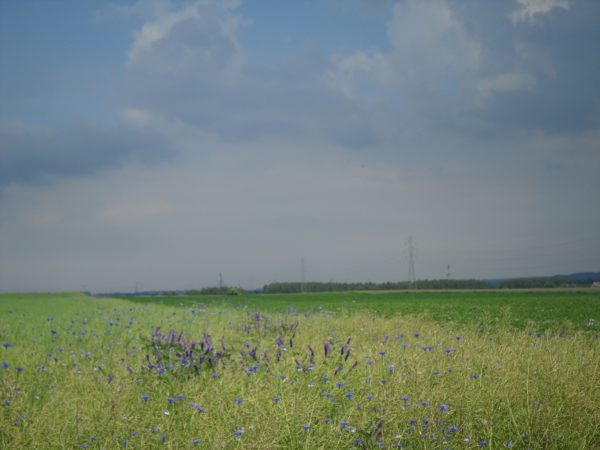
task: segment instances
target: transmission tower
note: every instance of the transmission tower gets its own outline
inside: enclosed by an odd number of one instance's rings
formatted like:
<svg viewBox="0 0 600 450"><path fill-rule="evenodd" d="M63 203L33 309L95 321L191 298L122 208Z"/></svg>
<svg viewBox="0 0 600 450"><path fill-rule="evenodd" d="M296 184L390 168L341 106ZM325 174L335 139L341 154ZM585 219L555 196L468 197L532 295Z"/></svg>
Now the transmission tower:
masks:
<svg viewBox="0 0 600 450"><path fill-rule="evenodd" d="M305 266L305 262L304 257L301 257L301 292L305 292L306 285Z"/></svg>
<svg viewBox="0 0 600 450"><path fill-rule="evenodd" d="M413 238L411 235L408 242L409 250L409 275L408 280L409 288L413 288L416 287L416 280L414 260L415 258L415 250Z"/></svg>
<svg viewBox="0 0 600 450"><path fill-rule="evenodd" d="M448 263L447 268L447 279L450 279L451 277L450 263L449 265Z"/></svg>

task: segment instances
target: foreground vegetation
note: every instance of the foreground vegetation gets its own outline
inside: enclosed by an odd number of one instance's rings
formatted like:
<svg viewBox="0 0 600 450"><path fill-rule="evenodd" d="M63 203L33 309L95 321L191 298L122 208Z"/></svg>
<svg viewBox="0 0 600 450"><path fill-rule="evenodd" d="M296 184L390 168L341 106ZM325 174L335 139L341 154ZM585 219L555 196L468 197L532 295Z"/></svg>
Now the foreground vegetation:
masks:
<svg viewBox="0 0 600 450"><path fill-rule="evenodd" d="M532 294L390 294L346 294L291 296L138 298L132 300L88 297L79 294L29 295L0 295L0 447L5 448L303 448L600 448L600 366L598 330L600 294Z"/></svg>

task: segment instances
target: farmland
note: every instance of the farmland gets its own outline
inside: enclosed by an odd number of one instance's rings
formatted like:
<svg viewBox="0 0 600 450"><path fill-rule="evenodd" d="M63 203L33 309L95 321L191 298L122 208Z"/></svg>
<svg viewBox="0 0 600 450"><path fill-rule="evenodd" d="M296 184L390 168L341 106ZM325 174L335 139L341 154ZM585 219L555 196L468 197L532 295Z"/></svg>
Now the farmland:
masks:
<svg viewBox="0 0 600 450"><path fill-rule="evenodd" d="M284 295L98 298L75 294L0 295L0 446L4 448L367 448L598 448L600 444L600 348L600 293L591 291L511 292L477 292L339 293Z"/></svg>

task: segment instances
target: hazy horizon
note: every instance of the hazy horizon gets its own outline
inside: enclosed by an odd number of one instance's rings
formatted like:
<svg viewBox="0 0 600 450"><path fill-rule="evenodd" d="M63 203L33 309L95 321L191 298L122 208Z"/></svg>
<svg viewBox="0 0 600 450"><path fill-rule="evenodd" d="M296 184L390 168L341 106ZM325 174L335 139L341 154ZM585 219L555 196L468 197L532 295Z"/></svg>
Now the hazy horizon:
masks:
<svg viewBox="0 0 600 450"><path fill-rule="evenodd" d="M430 279L453 278L502 278L600 271L600 2L585 0L518 0L502 2L435 0L292 2L154 0L117 2L59 1L0 1L0 292L89 290L94 291L189 289L218 285L221 272L225 284L253 288L275 281L301 281L304 257L304 278L316 281L400 281L408 279L408 238L414 237L416 278Z"/></svg>

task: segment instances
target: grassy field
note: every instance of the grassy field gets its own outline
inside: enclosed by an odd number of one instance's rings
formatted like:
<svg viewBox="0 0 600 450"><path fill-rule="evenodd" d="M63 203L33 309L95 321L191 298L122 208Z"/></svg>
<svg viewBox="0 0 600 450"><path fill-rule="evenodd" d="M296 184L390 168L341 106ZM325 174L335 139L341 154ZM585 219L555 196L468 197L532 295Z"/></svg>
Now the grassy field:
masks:
<svg viewBox="0 0 600 450"><path fill-rule="evenodd" d="M0 295L0 448L224 448L228 449L313 448L544 448L559 449L600 448L600 329L600 292L555 291L531 293L497 292L457 293L356 293L214 297L178 297L119 299L86 297L80 294Z"/></svg>

